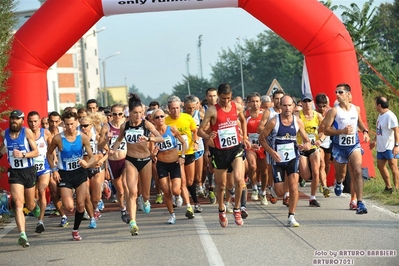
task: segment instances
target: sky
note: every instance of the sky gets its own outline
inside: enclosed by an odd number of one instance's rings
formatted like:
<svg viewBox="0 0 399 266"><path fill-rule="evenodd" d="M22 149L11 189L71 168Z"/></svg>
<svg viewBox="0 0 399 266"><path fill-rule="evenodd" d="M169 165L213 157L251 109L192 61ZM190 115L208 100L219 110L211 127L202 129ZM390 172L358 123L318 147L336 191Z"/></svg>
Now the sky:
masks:
<svg viewBox="0 0 399 266"><path fill-rule="evenodd" d="M158 12L150 13L127 14L104 17L97 23L97 29L106 28L98 34L99 58L105 58L119 51L119 55L106 59L106 74L107 86L135 85L141 93L155 98L164 92L170 94L174 86L183 82L183 75L187 75L187 55L190 54L189 71L191 75L200 75L200 70L198 56L198 46L199 36L202 35L201 50L202 67L203 77L210 80L211 66L217 62L219 53L224 49L233 48L237 45L240 39L252 39L269 28L240 8L219 8L217 9ZM17 10L28 10L40 7L39 0L19 0ZM333 0L332 4L349 6L349 3L355 3L360 7L364 4L365 0ZM393 0L375 0L373 4L378 5L387 2L393 2Z"/></svg>

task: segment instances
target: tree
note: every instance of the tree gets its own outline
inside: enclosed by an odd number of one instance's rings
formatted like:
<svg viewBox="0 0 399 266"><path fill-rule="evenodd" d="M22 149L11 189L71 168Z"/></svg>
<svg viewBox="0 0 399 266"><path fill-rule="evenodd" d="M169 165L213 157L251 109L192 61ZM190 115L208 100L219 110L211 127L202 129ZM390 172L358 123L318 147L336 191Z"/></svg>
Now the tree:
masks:
<svg viewBox="0 0 399 266"><path fill-rule="evenodd" d="M7 105L6 102L7 99L4 97L4 93L7 89L7 81L10 76L10 72L7 68L10 56L12 46L13 34L13 29L17 22L17 19L12 11L15 9L15 4L13 0L2 0L0 3L0 16L1 20L0 27L0 91L3 95L0 100L0 105L4 107ZM3 109L0 113L0 116L4 116L8 111Z"/></svg>
<svg viewBox="0 0 399 266"><path fill-rule="evenodd" d="M185 76L183 75L184 80L173 87L172 95L178 96L182 101L189 93L189 88L190 90L190 94L197 96L200 100L204 97L205 97L205 93L208 88L211 87L211 84L207 79L203 78L199 78L198 76L188 75L190 76Z"/></svg>
<svg viewBox="0 0 399 266"><path fill-rule="evenodd" d="M372 7L374 0L369 0L364 3L363 8L359 8L355 3L350 4L350 8L349 8L340 4L340 8L344 10L341 15L343 22L351 36L355 46L356 50L362 54L365 55L370 51L377 48L378 43L375 39L369 38L371 32L376 25L376 20L373 20L373 15L374 17L376 11L376 7Z"/></svg>
<svg viewBox="0 0 399 266"><path fill-rule="evenodd" d="M303 57L301 53L280 37L271 31L266 31L258 35L256 39L244 40L243 47L237 46L232 49L223 50L220 54L217 62L212 68L211 80L213 84L225 83L229 83L233 89L233 95L241 95L240 59L239 54L242 50L242 57L245 92L246 95L256 91L262 94L266 93L272 81L276 78L282 86L286 92L296 96L300 95L301 78L302 74Z"/></svg>
<svg viewBox="0 0 399 266"><path fill-rule="evenodd" d="M328 8L332 11L336 11L339 7L338 5L334 5L332 4L332 0L328 0L326 1L318 1L322 4Z"/></svg>

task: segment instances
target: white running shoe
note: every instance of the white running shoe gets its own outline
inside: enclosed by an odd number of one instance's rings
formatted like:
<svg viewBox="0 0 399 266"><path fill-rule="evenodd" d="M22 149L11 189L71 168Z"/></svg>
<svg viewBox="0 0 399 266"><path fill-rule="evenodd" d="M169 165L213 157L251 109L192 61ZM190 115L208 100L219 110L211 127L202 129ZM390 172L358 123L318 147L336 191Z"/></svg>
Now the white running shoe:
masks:
<svg viewBox="0 0 399 266"><path fill-rule="evenodd" d="M268 201L266 195L262 195L260 196L261 198L261 205L268 205Z"/></svg>
<svg viewBox="0 0 399 266"><path fill-rule="evenodd" d="M176 197L176 205L177 207L181 207L183 203L183 200L181 196L180 195Z"/></svg>
<svg viewBox="0 0 399 266"><path fill-rule="evenodd" d="M251 196L251 200L256 201L259 199L258 196L258 191L254 189L252 192Z"/></svg>
<svg viewBox="0 0 399 266"><path fill-rule="evenodd" d="M137 210L142 211L143 211L143 199L141 194L138 198L137 203Z"/></svg>
<svg viewBox="0 0 399 266"><path fill-rule="evenodd" d="M295 220L294 215L290 215L287 222L287 227L299 227L299 223Z"/></svg>

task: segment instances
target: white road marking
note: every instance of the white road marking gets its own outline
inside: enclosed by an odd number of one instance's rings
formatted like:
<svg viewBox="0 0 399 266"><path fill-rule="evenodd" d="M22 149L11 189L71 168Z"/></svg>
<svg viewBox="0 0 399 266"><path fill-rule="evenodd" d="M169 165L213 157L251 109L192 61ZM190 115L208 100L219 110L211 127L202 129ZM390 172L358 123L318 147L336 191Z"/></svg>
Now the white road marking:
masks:
<svg viewBox="0 0 399 266"><path fill-rule="evenodd" d="M220 266L225 265L215 244L213 241L202 217L200 214L196 214L195 218L193 219L198 234L200 238L201 242L209 263L209 265L215 265Z"/></svg>

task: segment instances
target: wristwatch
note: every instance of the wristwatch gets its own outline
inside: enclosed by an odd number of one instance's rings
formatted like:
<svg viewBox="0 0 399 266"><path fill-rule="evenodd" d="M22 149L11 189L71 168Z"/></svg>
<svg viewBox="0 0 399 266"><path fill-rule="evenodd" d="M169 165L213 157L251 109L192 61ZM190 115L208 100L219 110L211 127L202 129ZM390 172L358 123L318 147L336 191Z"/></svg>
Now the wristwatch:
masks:
<svg viewBox="0 0 399 266"><path fill-rule="evenodd" d="M26 152L22 152L23 159L24 158L26 157Z"/></svg>
<svg viewBox="0 0 399 266"><path fill-rule="evenodd" d="M399 143L395 143L395 147L399 147Z"/></svg>

